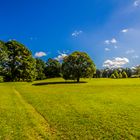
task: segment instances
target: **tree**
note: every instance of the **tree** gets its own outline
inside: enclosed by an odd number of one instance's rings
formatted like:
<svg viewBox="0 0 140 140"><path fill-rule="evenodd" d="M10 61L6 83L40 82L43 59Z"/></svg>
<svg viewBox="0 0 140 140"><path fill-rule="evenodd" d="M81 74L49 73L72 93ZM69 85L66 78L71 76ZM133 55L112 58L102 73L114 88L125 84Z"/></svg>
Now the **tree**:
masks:
<svg viewBox="0 0 140 140"><path fill-rule="evenodd" d="M75 80L77 80L78 83L80 80L80 78L84 78L93 77L93 75L96 71L95 65L88 55L84 52L80 52L76 51L77 52L74 52L68 56L64 58L62 65L62 74L64 79L66 80L70 79Z"/></svg>
<svg viewBox="0 0 140 140"><path fill-rule="evenodd" d="M8 54L8 59L9 59L6 67L7 69L6 80L9 81L33 81L35 79L36 75L36 64L35 60L32 56L31 52L22 44L16 41L12 40L13 41L9 41L6 43L5 44L7 48Z"/></svg>
<svg viewBox="0 0 140 140"><path fill-rule="evenodd" d="M108 78L112 75L113 71L113 69L111 69L107 68L103 70L102 77L104 78Z"/></svg>
<svg viewBox="0 0 140 140"><path fill-rule="evenodd" d="M119 76L119 78L122 78L122 73L120 71Z"/></svg>
<svg viewBox="0 0 140 140"><path fill-rule="evenodd" d="M117 70L115 70L114 73L115 77L118 78L119 78L119 75Z"/></svg>
<svg viewBox="0 0 140 140"><path fill-rule="evenodd" d="M124 70L129 78L130 76L131 78L133 71L132 73L132 69L128 68L124 69Z"/></svg>
<svg viewBox="0 0 140 140"><path fill-rule="evenodd" d="M128 78L128 77L125 71L123 71L122 74L122 78Z"/></svg>
<svg viewBox="0 0 140 140"><path fill-rule="evenodd" d="M42 80L46 78L44 71L45 71L45 62L43 60L36 58L36 71L37 73L36 80Z"/></svg>
<svg viewBox="0 0 140 140"><path fill-rule="evenodd" d="M136 75L140 76L140 65L138 66L136 66L135 71L136 71Z"/></svg>
<svg viewBox="0 0 140 140"><path fill-rule="evenodd" d="M93 76L93 78L101 78L102 76L102 70L96 69L96 72Z"/></svg>
<svg viewBox="0 0 140 140"><path fill-rule="evenodd" d="M0 75L5 76L7 72L7 65L9 58L8 60L8 55L7 48L4 42L2 41L0 41Z"/></svg>
<svg viewBox="0 0 140 140"><path fill-rule="evenodd" d="M115 79L116 78L114 74L113 74L109 77Z"/></svg>
<svg viewBox="0 0 140 140"><path fill-rule="evenodd" d="M49 58L46 63L45 72L46 77L49 78L60 77L61 73L60 75L61 71L61 66L60 62L54 59Z"/></svg>

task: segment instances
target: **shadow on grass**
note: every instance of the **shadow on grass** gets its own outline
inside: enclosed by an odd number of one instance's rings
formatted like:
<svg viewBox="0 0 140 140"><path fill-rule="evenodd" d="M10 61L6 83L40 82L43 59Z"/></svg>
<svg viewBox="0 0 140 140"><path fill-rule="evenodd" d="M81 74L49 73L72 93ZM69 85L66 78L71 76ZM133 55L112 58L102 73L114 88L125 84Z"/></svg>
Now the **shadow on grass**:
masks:
<svg viewBox="0 0 140 140"><path fill-rule="evenodd" d="M86 83L88 82L82 81L81 81L78 83L74 81L75 82L69 81L64 82L66 81L62 82L47 82L35 83L32 85L37 86L49 85L62 84L79 84Z"/></svg>

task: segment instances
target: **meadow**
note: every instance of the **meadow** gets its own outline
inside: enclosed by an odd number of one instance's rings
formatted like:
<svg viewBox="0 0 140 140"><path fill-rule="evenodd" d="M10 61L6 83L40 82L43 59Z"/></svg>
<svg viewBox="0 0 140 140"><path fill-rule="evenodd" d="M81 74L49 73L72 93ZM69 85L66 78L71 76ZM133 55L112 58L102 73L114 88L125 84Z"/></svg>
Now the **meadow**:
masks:
<svg viewBox="0 0 140 140"><path fill-rule="evenodd" d="M59 78L49 79L41 81L38 81L31 83L22 82L0 83L0 140L34 140L47 139L54 140L58 139L71 140L94 140L92 139L99 140L139 140L140 138L140 79L82 79L83 82L79 83L74 83L69 80L66 84L63 79Z"/></svg>

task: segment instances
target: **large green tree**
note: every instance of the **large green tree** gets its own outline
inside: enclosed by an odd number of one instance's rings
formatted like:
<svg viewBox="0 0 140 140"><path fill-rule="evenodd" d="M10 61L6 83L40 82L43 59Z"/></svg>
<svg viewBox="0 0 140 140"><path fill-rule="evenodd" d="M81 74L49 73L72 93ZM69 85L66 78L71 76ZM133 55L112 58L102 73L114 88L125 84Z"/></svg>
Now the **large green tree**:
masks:
<svg viewBox="0 0 140 140"><path fill-rule="evenodd" d="M93 77L93 75L96 71L95 65L94 63L88 55L88 54L84 52L80 52L76 51L77 52L74 52L68 56L64 58L62 65L62 74L64 79L66 80L70 79L75 80L77 80L78 83L80 80L80 78L84 78Z"/></svg>
<svg viewBox="0 0 140 140"><path fill-rule="evenodd" d="M32 53L22 44L14 40L10 41L9 41L5 43L7 50L8 58L7 69L6 80L9 81L33 81L35 79L36 75L36 64L35 60L32 56Z"/></svg>
<svg viewBox="0 0 140 140"><path fill-rule="evenodd" d="M60 77L60 71L61 73L60 69L61 71L61 66L60 62L54 59L49 58L46 63L45 72L46 77L49 78Z"/></svg>
<svg viewBox="0 0 140 140"><path fill-rule="evenodd" d="M9 59L8 60L8 55L7 48L4 42L2 41L0 41L0 75L4 76L5 74L6 76L7 70L7 66Z"/></svg>

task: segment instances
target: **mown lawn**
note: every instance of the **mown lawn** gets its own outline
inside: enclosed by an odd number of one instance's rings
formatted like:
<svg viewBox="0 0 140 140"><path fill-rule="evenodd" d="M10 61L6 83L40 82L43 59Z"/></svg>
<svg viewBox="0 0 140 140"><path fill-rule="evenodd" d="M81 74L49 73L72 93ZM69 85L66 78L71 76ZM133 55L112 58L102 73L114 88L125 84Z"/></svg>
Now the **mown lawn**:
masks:
<svg viewBox="0 0 140 140"><path fill-rule="evenodd" d="M76 140L74 139L83 140L103 139L110 140L132 139L140 140L140 79L121 79L117 80L113 79L90 79L88 80L82 79L88 83L67 83L62 79L49 79L44 81L39 81L32 83L1 83L0 86L0 139L5 140L12 140L45 139L67 139Z"/></svg>

